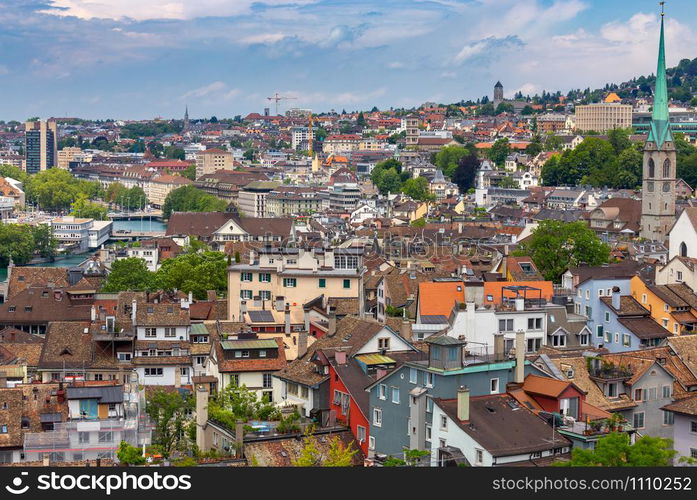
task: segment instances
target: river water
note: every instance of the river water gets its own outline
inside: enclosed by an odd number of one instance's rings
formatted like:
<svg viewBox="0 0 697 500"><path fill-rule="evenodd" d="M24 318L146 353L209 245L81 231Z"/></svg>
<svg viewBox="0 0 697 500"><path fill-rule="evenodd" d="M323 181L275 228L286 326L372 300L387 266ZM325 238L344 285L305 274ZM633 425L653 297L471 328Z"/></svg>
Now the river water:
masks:
<svg viewBox="0 0 697 500"><path fill-rule="evenodd" d="M160 221L144 219L145 220L120 220L113 223L112 233L120 230L139 231L145 231L149 232L156 231L164 231L166 228L166 224ZM86 253L57 258L55 261L35 265L42 267L70 267L78 265L95 253L91 251ZM7 276L7 267L0 267L0 281L4 281Z"/></svg>

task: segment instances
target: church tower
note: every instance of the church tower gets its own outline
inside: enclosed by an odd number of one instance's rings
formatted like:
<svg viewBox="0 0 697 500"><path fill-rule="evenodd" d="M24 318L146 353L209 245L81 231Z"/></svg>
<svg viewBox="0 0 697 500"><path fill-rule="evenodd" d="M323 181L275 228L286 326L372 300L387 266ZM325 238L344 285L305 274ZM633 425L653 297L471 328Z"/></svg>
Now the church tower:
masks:
<svg viewBox="0 0 697 500"><path fill-rule="evenodd" d="M185 110L182 133L188 131L190 124L189 122L188 105L186 105Z"/></svg>
<svg viewBox="0 0 697 500"><path fill-rule="evenodd" d="M661 24L658 59L652 116L649 133L644 147L642 195L641 237L654 241L664 242L667 236L668 231L675 219L676 185L676 151L670 126L669 117L664 42L664 13L661 11Z"/></svg>
<svg viewBox="0 0 697 500"><path fill-rule="evenodd" d="M497 82L494 87L493 101L494 107L496 107L504 101L503 90L503 86L500 81L497 81Z"/></svg>

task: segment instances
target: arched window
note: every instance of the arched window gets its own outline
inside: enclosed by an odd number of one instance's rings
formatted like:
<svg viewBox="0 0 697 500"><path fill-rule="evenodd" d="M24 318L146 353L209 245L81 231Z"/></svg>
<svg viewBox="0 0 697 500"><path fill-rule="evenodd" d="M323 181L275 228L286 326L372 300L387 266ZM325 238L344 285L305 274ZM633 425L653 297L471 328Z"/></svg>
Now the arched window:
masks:
<svg viewBox="0 0 697 500"><path fill-rule="evenodd" d="M679 253L681 257L687 257L687 247L685 242L681 242L679 250Z"/></svg>
<svg viewBox="0 0 697 500"><path fill-rule="evenodd" d="M651 158L650 158L648 163L649 169L649 178L654 178L655 176L655 164L653 159Z"/></svg>
<svg viewBox="0 0 697 500"><path fill-rule="evenodd" d="M666 158L663 165L663 177L665 178L669 178L671 177L670 173L670 169L671 165L670 160Z"/></svg>

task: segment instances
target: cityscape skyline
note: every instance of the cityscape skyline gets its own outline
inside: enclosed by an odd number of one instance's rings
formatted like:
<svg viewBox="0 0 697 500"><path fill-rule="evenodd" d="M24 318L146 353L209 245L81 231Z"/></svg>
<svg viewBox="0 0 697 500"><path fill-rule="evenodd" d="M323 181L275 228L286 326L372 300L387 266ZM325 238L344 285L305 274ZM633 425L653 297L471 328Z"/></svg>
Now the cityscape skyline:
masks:
<svg viewBox="0 0 697 500"><path fill-rule="evenodd" d="M611 2L568 0L544 1L391 1L381 3L332 1L260 2L178 2L146 1L93 4L79 0L11 1L0 12L0 20L6 28L0 36L0 90L7 98L0 119L24 120L32 116L78 116L87 118L142 119L156 117L181 117L187 104L193 120L213 115L230 117L275 107L265 98L277 92L297 98L279 109L298 106L323 111L417 106L426 101L453 102L490 96L493 83L502 80L507 98L519 90L526 94L600 86L654 73L645 63L655 51L659 13L657 1ZM690 52L697 35L683 20L697 9L685 2L667 3L667 66L695 55Z"/></svg>

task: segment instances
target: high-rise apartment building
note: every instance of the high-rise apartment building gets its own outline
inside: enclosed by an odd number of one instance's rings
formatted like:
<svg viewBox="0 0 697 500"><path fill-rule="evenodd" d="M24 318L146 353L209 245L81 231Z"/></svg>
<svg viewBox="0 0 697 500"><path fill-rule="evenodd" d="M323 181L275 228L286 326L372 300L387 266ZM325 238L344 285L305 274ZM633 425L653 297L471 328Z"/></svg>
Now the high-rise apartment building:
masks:
<svg viewBox="0 0 697 500"><path fill-rule="evenodd" d="M602 133L618 128L630 128L632 125L632 106L627 104L613 103L609 103L603 102L576 106L575 113L575 119L576 129L582 131L594 131Z"/></svg>
<svg viewBox="0 0 697 500"><path fill-rule="evenodd" d="M45 121L30 121L25 123L25 140L26 172L32 174L57 166L58 162L58 141L57 126L55 120L49 120Z"/></svg>
<svg viewBox="0 0 697 500"><path fill-rule="evenodd" d="M221 169L232 170L233 160L231 153L220 149L215 148L198 152L196 158L196 177L197 179L206 174L209 174Z"/></svg>

